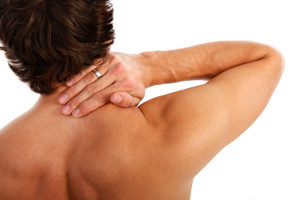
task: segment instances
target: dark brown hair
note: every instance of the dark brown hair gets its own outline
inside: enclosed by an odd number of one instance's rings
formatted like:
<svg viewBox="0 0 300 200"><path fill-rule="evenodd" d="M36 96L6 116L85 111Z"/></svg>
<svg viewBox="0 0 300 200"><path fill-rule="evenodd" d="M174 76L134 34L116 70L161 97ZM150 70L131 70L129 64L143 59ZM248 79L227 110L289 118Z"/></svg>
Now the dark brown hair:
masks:
<svg viewBox="0 0 300 200"><path fill-rule="evenodd" d="M105 58L109 51L109 47L114 41L114 32L112 23L113 19L113 11L112 6L109 0L0 0L0 40L3 46L0 50L4 50L9 62L9 66L18 77L23 81L29 84L30 88L34 91L41 94L50 94L55 91L54 84L64 82L69 78L92 64L95 59L100 58Z"/></svg>

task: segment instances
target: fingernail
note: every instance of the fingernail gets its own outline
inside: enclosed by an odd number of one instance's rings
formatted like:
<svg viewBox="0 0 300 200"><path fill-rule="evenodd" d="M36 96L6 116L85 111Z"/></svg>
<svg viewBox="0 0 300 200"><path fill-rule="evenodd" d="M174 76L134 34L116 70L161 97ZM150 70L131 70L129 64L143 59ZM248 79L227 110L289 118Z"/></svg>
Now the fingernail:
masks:
<svg viewBox="0 0 300 200"><path fill-rule="evenodd" d="M74 82L74 79L73 78L71 79L66 82L67 86L72 86Z"/></svg>
<svg viewBox="0 0 300 200"><path fill-rule="evenodd" d="M65 103L66 99L67 101L68 96L65 94L59 97L59 102L61 103Z"/></svg>
<svg viewBox="0 0 300 200"><path fill-rule="evenodd" d="M73 111L72 115L75 117L79 116L80 115L80 111L81 110L77 109Z"/></svg>
<svg viewBox="0 0 300 200"><path fill-rule="evenodd" d="M68 114L69 110L70 110L70 106L68 105L67 105L63 107L62 111L64 114Z"/></svg>
<svg viewBox="0 0 300 200"><path fill-rule="evenodd" d="M114 96L112 100L114 103L118 104L122 101L122 97L119 95L115 95L117 96Z"/></svg>

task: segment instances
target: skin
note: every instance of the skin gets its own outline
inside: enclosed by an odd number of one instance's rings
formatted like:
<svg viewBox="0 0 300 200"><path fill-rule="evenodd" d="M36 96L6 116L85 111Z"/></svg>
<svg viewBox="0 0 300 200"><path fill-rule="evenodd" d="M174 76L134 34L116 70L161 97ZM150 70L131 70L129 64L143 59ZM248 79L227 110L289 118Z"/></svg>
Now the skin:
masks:
<svg viewBox="0 0 300 200"><path fill-rule="evenodd" d="M83 113L90 112L84 118L61 115L61 105L56 101L71 88L61 85L55 93L49 96L41 96L34 107L2 129L0 133L0 199L87 199L132 200L136 199L179 200L189 200L193 179L218 152L245 131L257 118L265 107L278 83L284 68L283 57L274 49L265 45L247 42L216 42L173 51L141 53L130 57L142 67L140 73L144 75L141 81L145 87L164 83L195 79L211 79L206 84L154 98L137 107L122 108L111 103L107 103L92 112L84 107L79 106ZM130 84L126 89L111 89L109 97L126 91L126 95L139 94L138 85ZM130 77L124 70L111 77L120 83ZM123 63L123 70L129 62L129 56L126 62L120 58L115 62ZM88 84L104 84L101 79ZM78 81L85 77L84 72ZM114 65L109 66L108 70L114 68ZM102 96L95 92L97 97Z"/></svg>

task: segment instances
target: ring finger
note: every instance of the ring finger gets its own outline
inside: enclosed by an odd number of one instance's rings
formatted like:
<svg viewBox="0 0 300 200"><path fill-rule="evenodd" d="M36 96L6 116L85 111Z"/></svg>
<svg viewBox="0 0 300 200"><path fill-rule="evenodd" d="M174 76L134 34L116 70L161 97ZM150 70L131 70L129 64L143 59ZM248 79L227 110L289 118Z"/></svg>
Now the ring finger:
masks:
<svg viewBox="0 0 300 200"><path fill-rule="evenodd" d="M63 107L62 112L67 115L71 114L81 103L88 99L95 94L100 91L104 89L113 84L115 80L110 77L109 73L106 74L108 75L103 76L98 80L94 81L93 83L89 85L79 94L73 98ZM93 76L97 78L93 71L91 72ZM101 81L101 85L100 83L99 81Z"/></svg>
<svg viewBox="0 0 300 200"><path fill-rule="evenodd" d="M62 94L61 94L59 98L59 102L62 104L64 104L67 102L79 93L85 88L89 85L93 83L97 80L99 79L97 76L97 72L96 74L93 70L98 69L96 70L100 73L101 77L99 78L101 78L107 73L108 69L109 68L101 66L98 68L92 69L92 70L88 68L91 71L85 75L82 79L73 86L68 89Z"/></svg>

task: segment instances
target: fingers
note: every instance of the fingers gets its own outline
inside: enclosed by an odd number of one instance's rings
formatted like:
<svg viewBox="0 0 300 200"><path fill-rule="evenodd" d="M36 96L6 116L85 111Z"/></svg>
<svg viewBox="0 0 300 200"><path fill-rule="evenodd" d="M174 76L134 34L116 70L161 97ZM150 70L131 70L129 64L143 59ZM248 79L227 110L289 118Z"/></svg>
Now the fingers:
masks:
<svg viewBox="0 0 300 200"><path fill-rule="evenodd" d="M138 105L141 100L141 99L132 96L125 92L118 92L111 95L110 100L113 103L118 106L126 108L129 107Z"/></svg>
<svg viewBox="0 0 300 200"><path fill-rule="evenodd" d="M104 59L102 58L98 59L96 59L93 64L94 65L89 66L88 68L84 69L78 74L73 77L70 78L66 83L66 85L70 87L74 85L78 82L84 77L95 69L99 67L101 64L101 68L107 68L107 62L105 63L103 63ZM102 69L105 71L107 71L107 69ZM99 70L98 71L102 74Z"/></svg>
<svg viewBox="0 0 300 200"><path fill-rule="evenodd" d="M77 109L73 111L72 115L77 118L82 117L87 115L93 111L104 105L110 101L115 101L113 99L118 96L121 96L122 99L116 104L113 102L115 105L126 108L129 107L138 105L141 100L141 99L132 96L125 92L117 92L110 96L113 92L111 87L104 89L104 91L99 92L86 101L83 102Z"/></svg>
<svg viewBox="0 0 300 200"><path fill-rule="evenodd" d="M82 117L88 114L93 111L102 106L110 101L110 94L111 94L117 90L113 87L111 86L97 93L87 100L80 104L78 108L73 111L72 114L75 117Z"/></svg>
<svg viewBox="0 0 300 200"><path fill-rule="evenodd" d="M89 85L93 83L98 80L98 77L93 73L95 72L90 71L90 72L86 74L83 78L73 86L72 87L68 89L60 95L58 101L60 102L58 103L64 104L67 102L79 93L85 88ZM104 75L106 74L108 69L102 68L98 68L96 69L101 73L102 77L99 79L106 79ZM90 67L86 69L86 72L90 70L91 69L93 70L97 68L91 68ZM76 75L74 80L78 78L80 78L81 75Z"/></svg>
<svg viewBox="0 0 300 200"><path fill-rule="evenodd" d="M93 65L92 65L90 66L86 69L82 70L81 72L70 79L66 82L66 85L70 87L77 83L79 81L86 75L92 71L99 66Z"/></svg>
<svg viewBox="0 0 300 200"><path fill-rule="evenodd" d="M80 93L75 91L73 91L77 89L73 88L68 89L70 90L72 89L72 91L66 91L66 94L71 98L72 98L62 109L62 113L66 115L70 115L81 103L87 100L94 95L95 96L97 96L97 93L102 90L108 87L108 86L112 87L109 89L112 90L116 87L113 85L112 85L114 81L110 76L109 73L98 80L89 85L81 92ZM75 95L78 93L79 93L76 97ZM93 76L97 77L94 75L93 75ZM79 81L78 85L80 83ZM82 83L83 85L85 84L83 83ZM82 86L77 86L80 87ZM75 97L73 98L74 95Z"/></svg>
<svg viewBox="0 0 300 200"><path fill-rule="evenodd" d="M138 75L130 65L126 65L126 62L119 57L111 55L99 68L95 65L89 67L79 74L75 76L66 83L70 87L59 96L59 102L65 105L62 110L63 114L67 115L71 114L76 117L81 117L86 115L107 103L110 101L120 107L129 107L138 105L144 96L145 88L139 79ZM96 68L101 74L102 76L99 80L93 71Z"/></svg>

